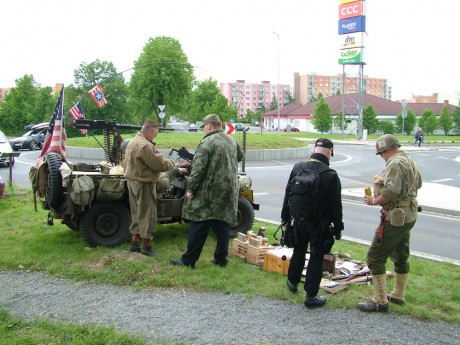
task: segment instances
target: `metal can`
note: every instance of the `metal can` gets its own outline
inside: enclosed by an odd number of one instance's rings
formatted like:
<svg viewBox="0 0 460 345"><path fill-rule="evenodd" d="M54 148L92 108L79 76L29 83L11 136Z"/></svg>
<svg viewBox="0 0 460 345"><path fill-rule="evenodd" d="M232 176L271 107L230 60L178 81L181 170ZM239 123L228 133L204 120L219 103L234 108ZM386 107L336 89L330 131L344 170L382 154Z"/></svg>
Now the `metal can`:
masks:
<svg viewBox="0 0 460 345"><path fill-rule="evenodd" d="M367 186L364 190L365 195L367 196L371 196L372 194L372 192L371 187Z"/></svg>

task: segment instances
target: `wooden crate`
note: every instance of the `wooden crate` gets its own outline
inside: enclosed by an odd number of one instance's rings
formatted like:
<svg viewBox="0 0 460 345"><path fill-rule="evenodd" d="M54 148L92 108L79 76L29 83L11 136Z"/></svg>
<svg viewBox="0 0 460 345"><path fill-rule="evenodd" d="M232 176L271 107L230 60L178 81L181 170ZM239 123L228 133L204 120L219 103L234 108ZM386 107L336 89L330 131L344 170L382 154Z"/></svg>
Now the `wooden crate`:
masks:
<svg viewBox="0 0 460 345"><path fill-rule="evenodd" d="M264 246L256 247L249 244L247 246L247 251L245 259L247 262L256 265L263 265L266 252L273 249L275 247L271 246Z"/></svg>
<svg viewBox="0 0 460 345"><path fill-rule="evenodd" d="M231 250L232 255L237 256L244 259L246 257L247 251L248 242L244 242L239 240L236 238L234 240L233 238L232 250L232 252Z"/></svg>
<svg viewBox="0 0 460 345"><path fill-rule="evenodd" d="M274 249L266 252L264 259L264 270L286 275L287 275L291 258L292 257L293 249L289 248L277 248L279 249Z"/></svg>

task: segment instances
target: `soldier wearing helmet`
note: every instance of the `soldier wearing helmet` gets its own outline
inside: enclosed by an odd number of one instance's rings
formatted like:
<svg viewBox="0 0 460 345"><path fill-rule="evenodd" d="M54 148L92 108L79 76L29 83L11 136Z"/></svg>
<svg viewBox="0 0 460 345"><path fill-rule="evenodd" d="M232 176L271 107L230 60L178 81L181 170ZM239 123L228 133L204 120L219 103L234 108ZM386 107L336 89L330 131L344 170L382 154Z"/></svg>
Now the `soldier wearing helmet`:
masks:
<svg viewBox="0 0 460 345"><path fill-rule="evenodd" d="M358 303L358 309L369 312L377 312L388 311L388 301L402 305L405 301L404 296L408 278L409 268L408 260L410 251L410 231L416 223L418 209L417 192L422 186L422 179L419 171L415 163L404 151L400 149L401 145L396 137L386 133L376 141L376 154L381 156L386 161L386 168L383 174L383 182L380 186L379 193L372 196L364 196L364 203L373 206L381 206L381 221L376 231L367 255L368 266L372 273L374 285L374 295L371 301ZM389 257L394 262L395 280L392 292L387 295L386 286L386 262Z"/></svg>

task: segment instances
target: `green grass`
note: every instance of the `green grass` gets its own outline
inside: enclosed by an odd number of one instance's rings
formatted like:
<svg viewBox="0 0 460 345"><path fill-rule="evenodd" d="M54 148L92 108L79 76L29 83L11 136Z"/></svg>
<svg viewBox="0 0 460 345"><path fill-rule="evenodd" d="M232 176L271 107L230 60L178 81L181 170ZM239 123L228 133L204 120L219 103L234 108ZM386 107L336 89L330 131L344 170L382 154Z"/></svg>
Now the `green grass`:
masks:
<svg viewBox="0 0 460 345"><path fill-rule="evenodd" d="M303 132L293 133L262 132L248 132L246 135L246 149L275 149L299 147L303 147L310 144L315 139L322 137L326 137L332 140L342 140L342 136L340 133L334 134L308 133ZM189 149L194 149L203 137L203 133L183 133L165 132L159 134L154 140L158 148L162 149L179 148L183 146ZM460 144L460 136L425 136L425 144L432 145L437 145L441 144L448 145L456 145ZM70 138L66 141L68 146L93 148L100 147L94 137L89 136L87 137L78 137ZM412 135L407 135L403 136L396 134L402 144L413 144L414 139ZM131 139L135 135L136 131L132 131L121 134L123 139ZM239 143L243 142L243 132L236 132L233 136ZM351 142L356 141L356 136L348 134L344 139ZM380 135L370 135L367 139L372 140L379 139ZM102 134L95 137L101 144L104 143ZM297 138L311 139L311 141L298 140Z"/></svg>
<svg viewBox="0 0 460 345"><path fill-rule="evenodd" d="M229 263L225 269L214 266L211 262L216 241L212 235L208 238L196 270L183 267L175 267L169 264L169 258L179 258L185 250L187 243L187 224L159 225L153 241L158 257L152 258L128 252L128 244L115 248L89 248L79 234L56 221L54 226L46 226L47 212L40 209L34 213L31 190L8 187L0 204L2 227L0 234L0 269L11 270L44 271L50 274L79 281L88 280L140 289L151 287L190 289L230 294L239 293L248 296L261 296L303 304L304 294L290 294L285 287L286 277L280 274L268 272L237 257L229 256ZM411 257L410 261L411 269L407 294L407 303L403 306L391 305L391 312L432 321L442 320L456 324L460 324L460 267L447 263L442 263ZM71 332L62 332L67 326L56 326L52 324L17 320L2 312L0 344L10 344L2 340L23 337L24 341L16 343L38 344L42 342L32 339L34 333L43 338L42 343L57 343L61 333L70 333L68 344L91 343L90 338L78 338L89 336L94 332L109 332L109 337L114 337L113 344L138 344L138 339L125 340L121 334L119 339L112 331L70 325ZM373 287L369 285L350 285L347 289L336 294L322 293L328 296L328 308L356 309L356 302L372 298ZM333 250L339 253L347 252L356 260L366 260L367 246L345 241L337 241ZM256 222L253 229L255 231L263 225L270 243L274 242L275 225ZM388 278L388 288L392 288L393 278ZM393 270L392 264L387 264L387 270ZM29 327L37 331L29 332Z"/></svg>

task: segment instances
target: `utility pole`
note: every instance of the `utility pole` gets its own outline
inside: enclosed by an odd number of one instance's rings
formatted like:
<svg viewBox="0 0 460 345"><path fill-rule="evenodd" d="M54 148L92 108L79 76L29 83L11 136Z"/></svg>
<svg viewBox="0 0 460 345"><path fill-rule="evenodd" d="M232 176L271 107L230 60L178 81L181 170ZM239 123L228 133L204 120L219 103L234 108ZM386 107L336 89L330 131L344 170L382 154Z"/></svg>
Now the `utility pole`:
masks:
<svg viewBox="0 0 460 345"><path fill-rule="evenodd" d="M277 88L278 92L277 91L278 115L278 123L277 130L279 133L280 129L280 95L279 91L280 83L280 38L278 33L276 32L272 32L277 36L278 42L278 84Z"/></svg>

